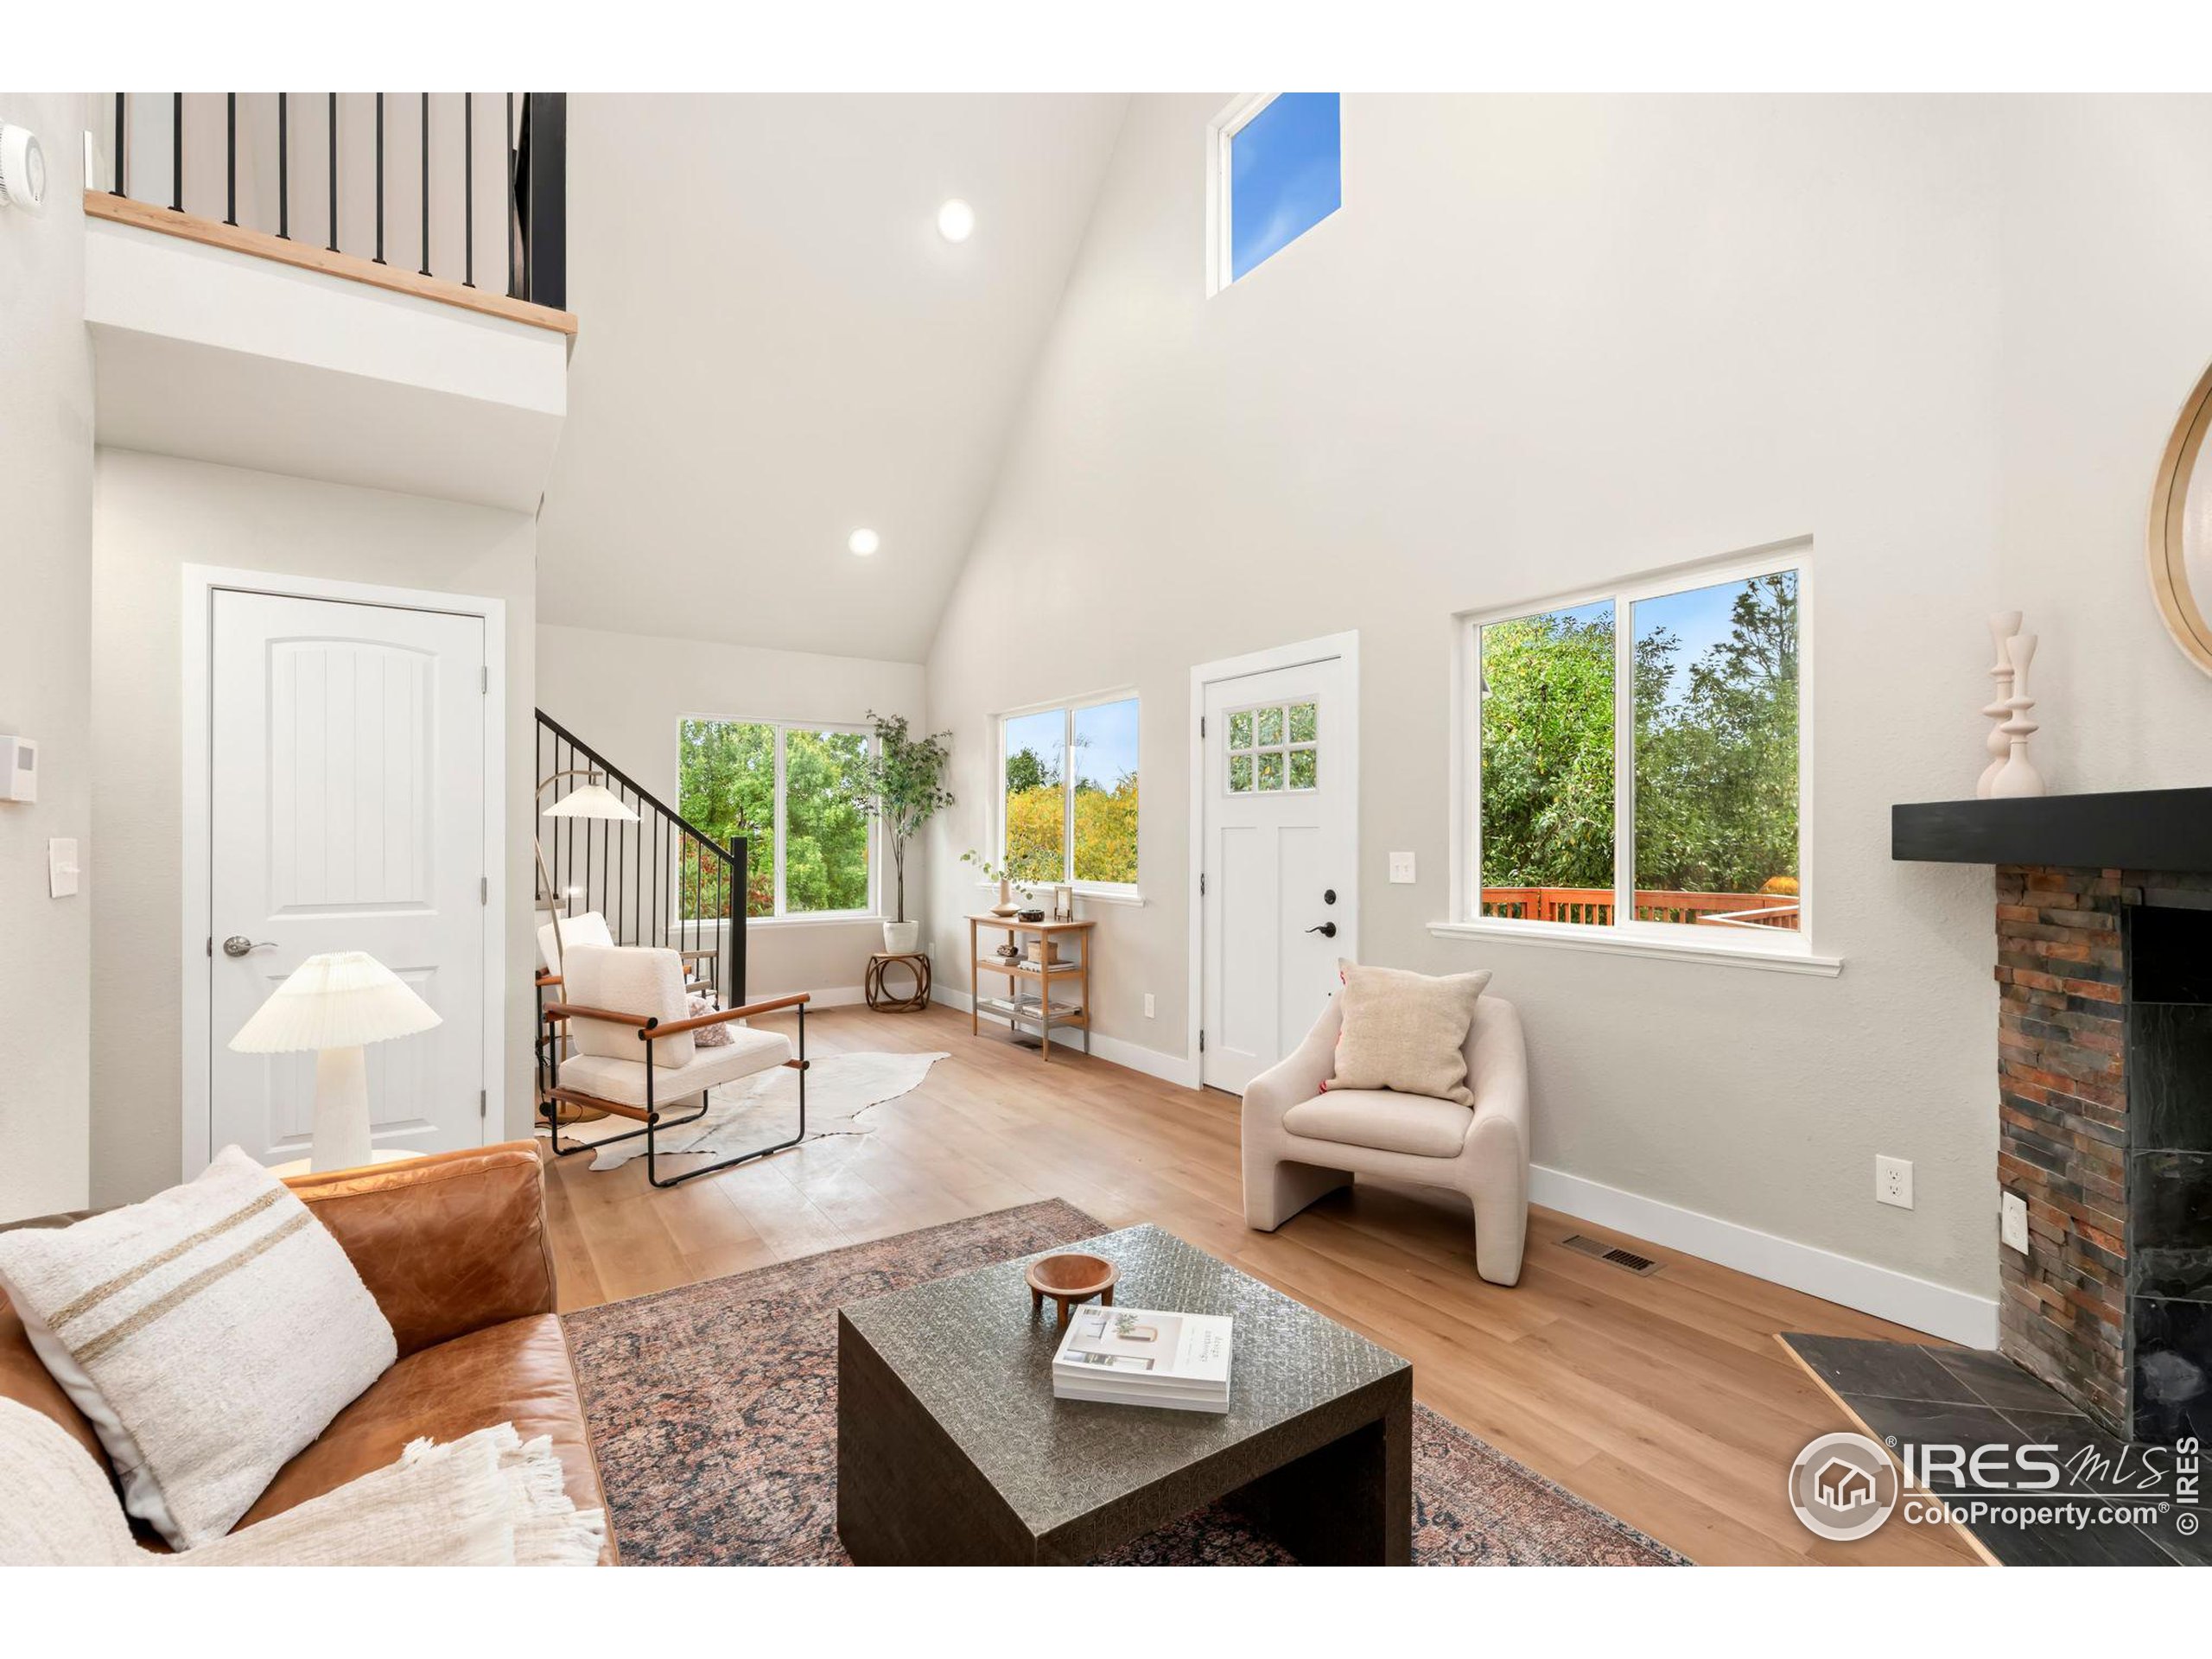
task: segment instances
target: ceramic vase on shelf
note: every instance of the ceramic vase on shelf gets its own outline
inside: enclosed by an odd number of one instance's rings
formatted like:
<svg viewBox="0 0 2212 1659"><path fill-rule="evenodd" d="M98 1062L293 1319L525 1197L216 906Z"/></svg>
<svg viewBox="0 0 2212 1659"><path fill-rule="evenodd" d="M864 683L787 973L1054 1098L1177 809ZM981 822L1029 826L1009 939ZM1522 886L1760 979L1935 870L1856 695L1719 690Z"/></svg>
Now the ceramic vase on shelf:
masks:
<svg viewBox="0 0 2212 1659"><path fill-rule="evenodd" d="M999 903L993 908L992 914L1001 917L1010 917L1016 914L1021 906L1012 899L1010 881L1005 878L1001 878L999 883Z"/></svg>
<svg viewBox="0 0 2212 1659"><path fill-rule="evenodd" d="M1992 798L2037 797L2045 793L2046 783L2027 756L2028 741L2040 727L2030 715L2036 701L2028 695L2029 669L2037 649L2037 635L2019 632L2006 641L2004 648L2012 670L2010 694L2005 702L2010 716L1999 729L2008 744L2008 757L1992 781L1988 793Z"/></svg>
<svg viewBox="0 0 2212 1659"><path fill-rule="evenodd" d="M2012 714L2009 702L2013 679L2013 669L2006 651L2007 642L2019 632L2023 619L2021 611L1993 613L1988 620L1994 660L1988 672L1995 686L1994 698L1980 711L1993 722L1986 744L1990 759L1980 776L1974 793L1979 799L1990 797L1995 779L2011 755L2012 744L2003 728Z"/></svg>

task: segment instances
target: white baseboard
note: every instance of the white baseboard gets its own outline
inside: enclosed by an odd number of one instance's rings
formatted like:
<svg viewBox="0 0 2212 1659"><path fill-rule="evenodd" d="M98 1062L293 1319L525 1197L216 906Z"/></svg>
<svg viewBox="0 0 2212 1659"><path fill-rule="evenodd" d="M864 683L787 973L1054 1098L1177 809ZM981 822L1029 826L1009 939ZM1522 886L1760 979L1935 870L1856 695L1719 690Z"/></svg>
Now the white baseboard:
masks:
<svg viewBox="0 0 2212 1659"><path fill-rule="evenodd" d="M1199 1082L1197 1065L1186 1057L1173 1055L1102 1033L1092 1033L1090 1052L1097 1058L1184 1087L1198 1088ZM954 988L940 987L933 988L932 1001L966 1013L972 1006L969 994ZM1075 1038L1072 1045L1080 1047L1080 1037Z"/></svg>
<svg viewBox="0 0 2212 1659"><path fill-rule="evenodd" d="M865 1001L863 988L858 985L808 990L803 993L810 998L810 1010L863 1004ZM747 994L749 1001L762 1001L785 995L802 994L797 992L756 990L748 988Z"/></svg>
<svg viewBox="0 0 2212 1659"><path fill-rule="evenodd" d="M1580 1220L1672 1249L1969 1347L1993 1350L1997 1344L1998 1311L1996 1301L1544 1166L1530 1170L1530 1202Z"/></svg>

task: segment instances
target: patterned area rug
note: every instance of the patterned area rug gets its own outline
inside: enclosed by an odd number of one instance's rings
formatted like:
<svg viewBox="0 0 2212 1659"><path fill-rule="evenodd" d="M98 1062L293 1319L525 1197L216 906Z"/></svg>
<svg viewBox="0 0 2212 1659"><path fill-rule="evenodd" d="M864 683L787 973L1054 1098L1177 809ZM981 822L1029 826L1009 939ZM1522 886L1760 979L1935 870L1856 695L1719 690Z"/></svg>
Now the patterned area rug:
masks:
<svg viewBox="0 0 2212 1659"><path fill-rule="evenodd" d="M1075 1207L1053 1199L563 1316L575 1356L616 1537L626 1561L644 1565L848 1564L836 1530L836 1309L841 1305L1109 1230ZM1681 1565L1685 1559L1416 1405L1414 1457L1414 1556L1421 1565ZM1102 1558L1105 1563L1155 1565L1291 1564L1284 1550L1217 1506L1186 1516Z"/></svg>

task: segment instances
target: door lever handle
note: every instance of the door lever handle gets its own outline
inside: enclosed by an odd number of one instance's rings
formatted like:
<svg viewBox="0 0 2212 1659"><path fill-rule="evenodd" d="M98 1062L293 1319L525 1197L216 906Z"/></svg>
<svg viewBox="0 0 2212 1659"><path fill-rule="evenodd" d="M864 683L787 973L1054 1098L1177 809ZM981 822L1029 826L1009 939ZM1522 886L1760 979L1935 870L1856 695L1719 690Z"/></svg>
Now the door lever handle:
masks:
<svg viewBox="0 0 2212 1659"><path fill-rule="evenodd" d="M1333 938L1337 932L1337 927L1333 921L1328 921L1304 931L1308 933L1319 933L1325 938Z"/></svg>
<svg viewBox="0 0 2212 1659"><path fill-rule="evenodd" d="M257 950L265 948L276 948L276 942L254 942L242 935L232 935L224 941L222 947L226 955L234 958L242 957Z"/></svg>

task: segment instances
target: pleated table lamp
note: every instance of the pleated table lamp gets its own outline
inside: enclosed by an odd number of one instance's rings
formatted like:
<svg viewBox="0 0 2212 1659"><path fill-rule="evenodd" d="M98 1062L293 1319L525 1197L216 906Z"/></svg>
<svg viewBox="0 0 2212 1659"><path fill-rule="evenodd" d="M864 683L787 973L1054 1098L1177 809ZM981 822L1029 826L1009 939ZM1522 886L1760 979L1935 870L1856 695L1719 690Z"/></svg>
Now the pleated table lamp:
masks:
<svg viewBox="0 0 2212 1659"><path fill-rule="evenodd" d="M415 1033L440 1025L442 1017L397 976L365 951L346 951L312 956L285 980L229 1042L232 1051L256 1054L316 1051L316 1086L310 1169L316 1172L365 1166L373 1161L363 1046Z"/></svg>

